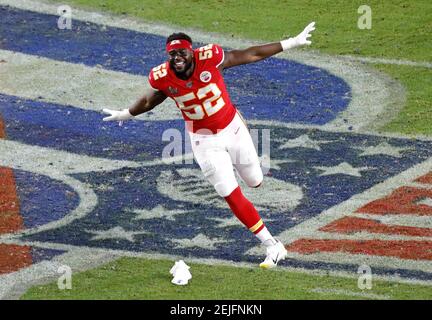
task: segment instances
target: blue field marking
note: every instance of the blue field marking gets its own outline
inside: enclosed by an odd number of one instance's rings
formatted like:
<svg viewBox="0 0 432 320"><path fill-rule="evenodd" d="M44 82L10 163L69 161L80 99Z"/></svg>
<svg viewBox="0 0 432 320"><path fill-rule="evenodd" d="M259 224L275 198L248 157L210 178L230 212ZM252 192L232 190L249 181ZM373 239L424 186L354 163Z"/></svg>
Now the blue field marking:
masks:
<svg viewBox="0 0 432 320"><path fill-rule="evenodd" d="M20 214L23 219L24 227L31 228L44 225L50 222L59 220L68 214L79 205L80 200L78 194L70 187L59 181L54 180L45 176L35 174L20 170L15 169L14 172L20 204Z"/></svg>
<svg viewBox="0 0 432 320"><path fill-rule="evenodd" d="M99 65L106 69L147 76L151 68L160 64L166 59L164 51L165 37L118 28L108 27L102 29L102 25L74 20L72 30L58 30L57 25L58 16L39 13L0 6L0 39L2 39L2 49L63 61L91 66ZM323 125L334 119L338 113L346 109L351 99L351 90L346 82L324 70L284 59L270 58L264 61L226 70L225 77L227 86L233 101L248 119L273 120ZM203 45L198 43L194 46Z"/></svg>
<svg viewBox="0 0 432 320"><path fill-rule="evenodd" d="M173 128L184 131L184 123L183 119L168 121L129 121L120 127L117 122L102 122L104 115L100 112L83 110L70 106L64 106L10 96L0 94L0 112L6 124L6 133L9 139L32 145L51 148L85 155L115 159L140 161L151 160L161 157L163 148L166 144L162 142L162 134L166 129ZM125 153L125 146L129 146L129 151Z"/></svg>

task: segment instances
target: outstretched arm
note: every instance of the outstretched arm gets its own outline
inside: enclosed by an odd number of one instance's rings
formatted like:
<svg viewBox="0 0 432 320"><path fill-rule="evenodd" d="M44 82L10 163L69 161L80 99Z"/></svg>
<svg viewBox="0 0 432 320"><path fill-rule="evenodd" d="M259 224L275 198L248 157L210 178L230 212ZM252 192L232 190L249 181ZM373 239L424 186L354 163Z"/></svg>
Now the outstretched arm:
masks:
<svg viewBox="0 0 432 320"><path fill-rule="evenodd" d="M314 28L315 22L311 22L298 36L291 38L278 42L255 46L242 50L236 50L228 51L225 55L224 61L221 68L227 68L239 65L244 64L255 62L266 58L274 55L285 50L304 45L310 45L311 41L307 39L312 35L309 33L316 29Z"/></svg>
<svg viewBox="0 0 432 320"><path fill-rule="evenodd" d="M276 54L283 51L282 47L280 42L276 42L263 45L255 46L242 50L232 50L225 53L225 57L222 65L224 69L239 65L251 63L261 60Z"/></svg>
<svg viewBox="0 0 432 320"><path fill-rule="evenodd" d="M103 118L103 121L124 121L130 119L135 116L149 111L164 101L168 97L162 92L149 89L136 103L129 108L121 110L122 111L107 109L103 109L103 112L109 114L110 116Z"/></svg>

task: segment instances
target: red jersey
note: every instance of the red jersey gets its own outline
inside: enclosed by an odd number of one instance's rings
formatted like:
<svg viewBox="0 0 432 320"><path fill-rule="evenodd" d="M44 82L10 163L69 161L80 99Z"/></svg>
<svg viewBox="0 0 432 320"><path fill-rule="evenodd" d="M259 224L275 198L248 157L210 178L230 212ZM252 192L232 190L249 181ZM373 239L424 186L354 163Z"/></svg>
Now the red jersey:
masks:
<svg viewBox="0 0 432 320"><path fill-rule="evenodd" d="M176 102L177 107L181 110L184 119L187 123L189 131L195 132L201 129L206 129L211 130L213 134L226 127L232 120L236 113L236 109L232 104L224 82L223 77L217 67L224 61L224 53L221 46L213 44L208 45L194 50L195 69L191 77L187 80L183 80L177 77L175 73L169 66L169 61L166 62L152 69L149 76L150 85L156 90L161 91Z"/></svg>

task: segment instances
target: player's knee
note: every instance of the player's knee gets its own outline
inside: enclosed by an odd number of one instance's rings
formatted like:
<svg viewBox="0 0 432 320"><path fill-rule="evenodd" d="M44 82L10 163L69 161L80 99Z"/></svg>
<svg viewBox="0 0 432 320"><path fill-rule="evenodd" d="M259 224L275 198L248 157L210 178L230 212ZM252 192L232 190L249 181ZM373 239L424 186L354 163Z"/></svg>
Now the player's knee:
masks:
<svg viewBox="0 0 432 320"><path fill-rule="evenodd" d="M253 188L259 188L262 184L262 180L258 185L254 186L251 187Z"/></svg>
<svg viewBox="0 0 432 320"><path fill-rule="evenodd" d="M261 170L255 170L253 173L248 176L246 180L247 185L252 188L257 188L261 186L263 182L263 175Z"/></svg>
<svg viewBox="0 0 432 320"><path fill-rule="evenodd" d="M252 181L248 184L249 187L254 188L258 188L262 185L263 181L263 179L256 179Z"/></svg>
<svg viewBox="0 0 432 320"><path fill-rule="evenodd" d="M214 187L219 196L223 197L224 198L230 195L238 186L238 184L233 182L221 182L215 184Z"/></svg>

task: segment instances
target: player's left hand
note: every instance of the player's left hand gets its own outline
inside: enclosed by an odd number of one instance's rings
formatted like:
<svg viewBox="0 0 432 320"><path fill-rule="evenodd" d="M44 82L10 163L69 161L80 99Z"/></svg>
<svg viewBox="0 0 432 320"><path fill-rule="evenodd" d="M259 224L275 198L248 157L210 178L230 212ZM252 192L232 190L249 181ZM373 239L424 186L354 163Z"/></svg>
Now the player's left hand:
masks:
<svg viewBox="0 0 432 320"><path fill-rule="evenodd" d="M315 30L315 22L311 22L300 34L295 37L298 46L299 45L310 45L311 43L311 41L307 39L312 36L310 33Z"/></svg>
<svg viewBox="0 0 432 320"><path fill-rule="evenodd" d="M311 37L311 32L315 30L315 22L311 22L311 23L307 25L305 29L298 35L295 37L290 38L285 40L283 40L280 42L282 46L283 50L285 50L293 48L304 45L309 45L311 44L311 40L307 39Z"/></svg>

